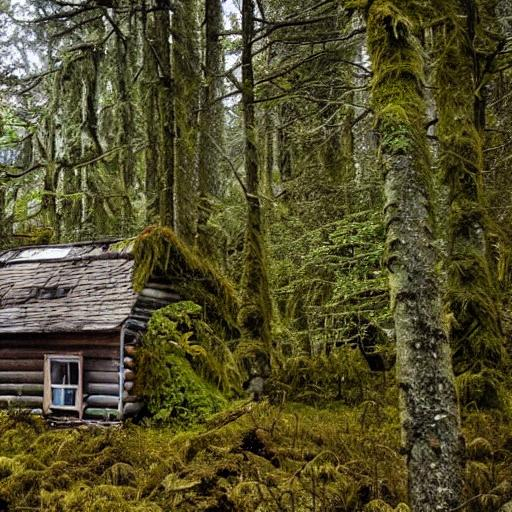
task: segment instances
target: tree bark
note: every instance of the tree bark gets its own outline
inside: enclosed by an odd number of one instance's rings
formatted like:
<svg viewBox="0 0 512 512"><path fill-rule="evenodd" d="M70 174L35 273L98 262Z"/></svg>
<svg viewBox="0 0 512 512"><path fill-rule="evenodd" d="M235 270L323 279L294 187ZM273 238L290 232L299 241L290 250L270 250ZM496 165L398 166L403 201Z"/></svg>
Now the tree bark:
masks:
<svg viewBox="0 0 512 512"><path fill-rule="evenodd" d="M157 0L144 6L157 9L151 13L143 10L144 58L144 82L149 86L143 93L143 108L145 120L145 128L148 145L145 156L146 168L146 192L148 199L146 218L148 222L157 222L163 225L174 226L174 196L175 163L174 150L175 144L173 88L171 69L171 51L169 42L171 34L169 8L166 0Z"/></svg>
<svg viewBox="0 0 512 512"><path fill-rule="evenodd" d="M122 231L124 235L128 235L133 225L133 218L132 201L130 192L134 190L135 180L135 159L132 148L133 124L133 115L131 99L128 84L130 76L130 63L128 57L132 38L128 27L127 34L116 34L115 44L116 60L115 68L117 92L117 121L116 146L120 148L117 158L118 169L122 192ZM118 22L115 16L114 20Z"/></svg>
<svg viewBox="0 0 512 512"><path fill-rule="evenodd" d="M423 70L422 53L415 31L414 7L412 0L375 0L367 10L368 44L373 68L372 103L381 140L381 152L385 176L387 265L389 270L390 288L397 343L397 378L399 387L403 447L407 458L410 504L414 512L447 511L458 506L462 487L462 453L459 432L459 422L449 344L441 320L441 302L433 234L431 200L429 190L430 175L428 150L424 125L425 105L421 87Z"/></svg>
<svg viewBox="0 0 512 512"><path fill-rule="evenodd" d="M242 303L239 318L244 336L260 343L260 349L255 351L254 358L250 371L253 380L268 376L270 355L271 335L270 330L271 306L266 264L262 215L259 195L259 179L258 156L256 137L254 97L254 77L252 59L252 41L254 37L254 0L243 0L242 7L242 99L244 130L246 184L245 189L247 201L247 219L244 249L244 268L242 280Z"/></svg>
<svg viewBox="0 0 512 512"><path fill-rule="evenodd" d="M197 181L198 113L199 109L200 87L200 67L198 17L198 0L180 0L175 3L172 17L173 37L172 52L175 90L176 150L175 185L174 183L175 212L174 216L175 230L182 239L191 245L194 241L197 228Z"/></svg>

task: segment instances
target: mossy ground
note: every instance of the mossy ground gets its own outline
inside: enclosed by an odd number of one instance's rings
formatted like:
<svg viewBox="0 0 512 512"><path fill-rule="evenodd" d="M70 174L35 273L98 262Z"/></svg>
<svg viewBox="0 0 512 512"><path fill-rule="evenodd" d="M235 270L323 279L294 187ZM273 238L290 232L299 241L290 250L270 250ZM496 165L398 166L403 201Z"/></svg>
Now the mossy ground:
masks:
<svg viewBox="0 0 512 512"><path fill-rule="evenodd" d="M368 400L357 406L336 405L320 408L295 403L279 404L239 402L191 430L184 431L127 424L121 427L86 427L58 430L49 429L41 420L22 413L1 413L0 418L0 497L8 502L11 511L42 510L50 512L155 511L260 511L406 511L406 477L403 457L399 453L400 438L397 408L375 400ZM496 414L474 412L465 417L465 435L467 448L466 499L476 496L464 510L473 511L495 511L511 497L512 427Z"/></svg>

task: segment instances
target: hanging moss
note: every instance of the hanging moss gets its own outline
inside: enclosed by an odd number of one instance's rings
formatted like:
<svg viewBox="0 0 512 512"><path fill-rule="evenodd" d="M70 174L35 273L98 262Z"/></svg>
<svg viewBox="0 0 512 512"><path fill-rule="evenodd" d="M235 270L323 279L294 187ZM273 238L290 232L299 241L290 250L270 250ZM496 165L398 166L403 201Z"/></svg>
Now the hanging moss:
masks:
<svg viewBox="0 0 512 512"><path fill-rule="evenodd" d="M452 318L450 326L454 355L454 368L459 377L461 397L465 403L475 403L480 406L500 406L500 397L504 397L503 378L498 375L503 369L507 358L501 324L501 307L497 287L496 277L491 269L490 237L493 230L486 209L483 186L483 152L484 136L475 111L478 93L475 87L480 86L475 64L478 60L475 38L482 29L469 6L454 0L439 2L436 6L445 17L443 34L439 33L435 74L435 96L438 113L437 131L441 147L440 162L445 181L449 189L448 248L446 307ZM483 375L490 377L484 386Z"/></svg>
<svg viewBox="0 0 512 512"><path fill-rule="evenodd" d="M170 228L153 226L148 228L135 239L133 249L135 264L133 276L133 283L135 291L140 291L151 277L156 275L165 277L171 281L173 286L182 297L204 306L206 315L211 322L216 322L229 331L229 335L236 336L238 329L236 320L239 307L238 299L233 286L227 279L220 275L208 261L198 255L182 241L178 237Z"/></svg>

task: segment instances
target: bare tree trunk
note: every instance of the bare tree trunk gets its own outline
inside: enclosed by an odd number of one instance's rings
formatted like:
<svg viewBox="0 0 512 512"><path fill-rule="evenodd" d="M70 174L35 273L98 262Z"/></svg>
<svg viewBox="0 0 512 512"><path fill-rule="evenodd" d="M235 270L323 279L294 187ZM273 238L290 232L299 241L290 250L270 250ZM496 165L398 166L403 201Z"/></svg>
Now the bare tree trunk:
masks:
<svg viewBox="0 0 512 512"><path fill-rule="evenodd" d="M397 344L397 377L399 386L403 447L407 457L410 501L413 512L449 511L459 505L462 486L462 452L459 431L459 421L449 343L441 321L441 299L436 265L437 261L433 235L431 199L429 191L430 165L424 124L425 106L421 87L423 72L422 51L415 33L413 0L375 0L367 11L368 43L373 69L372 101L381 138L381 148L385 177L387 240L387 262Z"/></svg>

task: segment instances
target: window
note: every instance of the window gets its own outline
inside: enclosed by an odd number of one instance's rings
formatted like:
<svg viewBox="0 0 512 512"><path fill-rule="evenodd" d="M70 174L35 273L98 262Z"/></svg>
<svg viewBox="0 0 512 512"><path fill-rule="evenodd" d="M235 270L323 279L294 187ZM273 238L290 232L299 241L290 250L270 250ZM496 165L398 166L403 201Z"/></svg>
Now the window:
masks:
<svg viewBox="0 0 512 512"><path fill-rule="evenodd" d="M76 411L81 418L82 410L82 373L83 359L81 354L73 355L52 355L45 355L44 401L43 406L45 414L55 411Z"/></svg>

